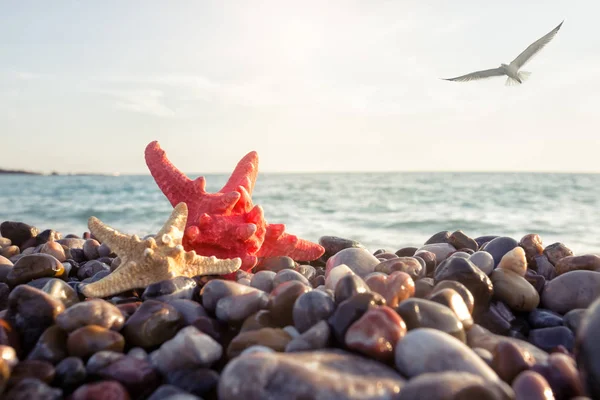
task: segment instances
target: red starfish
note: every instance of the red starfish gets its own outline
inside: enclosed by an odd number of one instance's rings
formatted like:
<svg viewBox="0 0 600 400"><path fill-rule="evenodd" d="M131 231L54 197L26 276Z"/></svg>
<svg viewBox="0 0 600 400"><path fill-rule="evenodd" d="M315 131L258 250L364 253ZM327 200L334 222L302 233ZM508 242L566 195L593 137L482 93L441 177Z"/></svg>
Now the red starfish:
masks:
<svg viewBox="0 0 600 400"><path fill-rule="evenodd" d="M306 261L316 259L324 253L323 247L285 232L285 224L266 224L261 206L253 206L251 197L258 171L258 154L253 151L244 156L237 165L230 178L220 191L213 193L205 192L205 177L200 177L193 181L180 171L169 161L157 142L153 141L146 147L145 154L146 162L156 182L173 206L183 201L188 205L189 215L182 245L187 249L194 249L198 254L208 256L213 255L220 258L242 257L242 269L249 270L256 265L257 257L288 256L296 260Z"/></svg>

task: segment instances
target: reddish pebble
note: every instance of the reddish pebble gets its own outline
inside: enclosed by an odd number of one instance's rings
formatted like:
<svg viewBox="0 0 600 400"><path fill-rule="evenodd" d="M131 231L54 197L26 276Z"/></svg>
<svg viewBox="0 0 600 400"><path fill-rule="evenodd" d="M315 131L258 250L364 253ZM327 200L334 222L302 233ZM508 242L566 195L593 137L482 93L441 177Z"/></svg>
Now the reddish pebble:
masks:
<svg viewBox="0 0 600 400"><path fill-rule="evenodd" d="M123 385L116 381L102 381L100 382L87 384L80 387L71 395L71 400L128 400L131 398Z"/></svg>
<svg viewBox="0 0 600 400"><path fill-rule="evenodd" d="M404 300L415 295L415 285L413 280L408 273L400 271L396 271L387 276L382 274L370 274L365 281L371 290L378 293L384 297L388 306L391 307L395 307Z"/></svg>
<svg viewBox="0 0 600 400"><path fill-rule="evenodd" d="M515 393L515 400L554 400L554 395L546 379L538 373L533 371L524 371L515 378L512 386Z"/></svg>
<svg viewBox="0 0 600 400"><path fill-rule="evenodd" d="M365 312L362 317L352 324L346 333L345 342L349 349L355 350L377 360L384 361L389 361L393 359L394 355L394 347L400 338L406 334L407 330L405 323L399 315L391 308L387 306L379 306L370 309Z"/></svg>

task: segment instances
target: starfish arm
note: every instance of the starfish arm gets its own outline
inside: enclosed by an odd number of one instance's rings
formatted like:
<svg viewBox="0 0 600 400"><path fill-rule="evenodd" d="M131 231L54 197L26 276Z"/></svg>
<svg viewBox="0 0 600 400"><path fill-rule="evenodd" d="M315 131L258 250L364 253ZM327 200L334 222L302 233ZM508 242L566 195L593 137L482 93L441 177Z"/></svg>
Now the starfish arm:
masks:
<svg viewBox="0 0 600 400"><path fill-rule="evenodd" d="M170 277L158 277L154 275L143 266L134 262L127 262L105 277L95 282L82 286L81 291L86 297L106 297L136 288L142 288L164 279L168 279Z"/></svg>
<svg viewBox="0 0 600 400"><path fill-rule="evenodd" d="M237 190L239 186L244 187L251 196L254 187L258 171L258 155L256 151L252 151L247 154L239 161L230 178L220 192L228 192Z"/></svg>
<svg viewBox="0 0 600 400"><path fill-rule="evenodd" d="M238 270L242 263L241 258L225 259L219 259L214 256L206 257L197 255L193 250L185 253L183 262L181 264L182 266L178 274L190 277L201 275L223 275L232 273Z"/></svg>
<svg viewBox="0 0 600 400"><path fill-rule="evenodd" d="M203 185L203 180L197 181L194 185L193 181L173 165L168 159L165 152L160 146L156 140L147 145L145 152L145 159L148 167L158 186L170 202L173 207L182 202L187 202L196 190L195 188L202 189Z"/></svg>
<svg viewBox="0 0 600 400"><path fill-rule="evenodd" d="M157 240L161 240L165 234L169 236L173 240L175 244L181 244L181 242L185 228L187 220L188 212L188 206L184 203L180 203L175 206L169 218L158 232L156 235Z"/></svg>
<svg viewBox="0 0 600 400"><path fill-rule="evenodd" d="M103 243L104 243L114 252L118 255L127 254L131 252L140 242L139 238L121 233L114 229L109 227L103 223L97 218L92 216L88 220L88 227L91 233Z"/></svg>
<svg viewBox="0 0 600 400"><path fill-rule="evenodd" d="M258 257L264 257L287 256L295 260L302 261L308 261L316 259L323 255L325 249L318 244L299 238L294 235L286 233L284 224L268 224L267 230L263 244L257 254Z"/></svg>

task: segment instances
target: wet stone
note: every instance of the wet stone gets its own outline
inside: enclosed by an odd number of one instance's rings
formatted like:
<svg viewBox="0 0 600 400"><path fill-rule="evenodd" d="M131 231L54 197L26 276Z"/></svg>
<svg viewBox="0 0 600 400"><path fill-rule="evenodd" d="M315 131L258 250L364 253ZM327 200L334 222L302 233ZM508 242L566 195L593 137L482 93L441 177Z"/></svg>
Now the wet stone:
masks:
<svg viewBox="0 0 600 400"><path fill-rule="evenodd" d="M71 396L70 400L130 400L131 398L123 385L116 381L102 381L94 383L89 383L79 387Z"/></svg>
<svg viewBox="0 0 600 400"><path fill-rule="evenodd" d="M112 380L120 382L134 398L142 398L153 392L160 385L160 378L157 370L155 370L149 360L142 360L127 356L123 356L111 362L94 372L94 376L98 377L105 380Z"/></svg>
<svg viewBox="0 0 600 400"><path fill-rule="evenodd" d="M125 318L119 309L114 305L101 299L93 299L76 304L67 309L56 318L57 325L67 332L71 332L86 325L95 325L116 331L120 331L125 322Z"/></svg>
<svg viewBox="0 0 600 400"><path fill-rule="evenodd" d="M588 270L593 271L600 272L600 256L593 254L585 254L587 255L573 256L567 256L562 258L555 264L555 268L557 275L560 275L567 272L577 270Z"/></svg>
<svg viewBox="0 0 600 400"><path fill-rule="evenodd" d="M414 282L415 290L414 297L420 298L424 298L428 296L432 291L435 285L433 278L423 278Z"/></svg>
<svg viewBox="0 0 600 400"><path fill-rule="evenodd" d="M572 331L566 327L562 326L557 326L553 327L537 329L534 329L529 332L529 341L536 346L546 351L550 352L560 345L564 346L567 350L572 351L574 346L574 335Z"/></svg>
<svg viewBox="0 0 600 400"><path fill-rule="evenodd" d="M510 384L519 373L532 367L535 363L535 359L530 354L519 347L515 344L507 341L498 343L493 352L493 357L491 366L501 379Z"/></svg>
<svg viewBox="0 0 600 400"><path fill-rule="evenodd" d="M47 384L38 379L32 378L26 378L21 380L8 391L4 395L6 400L58 400L62 398L62 391L59 389L53 388Z"/></svg>
<svg viewBox="0 0 600 400"><path fill-rule="evenodd" d="M494 294L494 298L501 300L512 309L518 311L531 311L537 307L540 301L539 294L535 289L528 281L518 274L510 270L498 267L491 274L491 279L493 284Z"/></svg>
<svg viewBox="0 0 600 400"><path fill-rule="evenodd" d="M269 296L265 292L258 290L235 296L229 296L219 300L216 307L215 314L218 320L226 322L233 325L236 324L240 324L251 315L262 309L266 308L269 302Z"/></svg>
<svg viewBox="0 0 600 400"><path fill-rule="evenodd" d="M173 385L167 384L163 384L157 388L147 400L202 400L196 396L186 392Z"/></svg>
<svg viewBox="0 0 600 400"><path fill-rule="evenodd" d="M279 256L275 257L268 257L263 259L258 263L254 269L254 272L257 272L265 270L269 271L278 272L285 269L295 269L296 265L295 261L291 258L287 256Z"/></svg>
<svg viewBox="0 0 600 400"><path fill-rule="evenodd" d="M191 300L197 285L194 279L183 276L179 276L172 279L162 281L149 285L142 294L142 299L145 300L151 299L161 301L166 301L178 299L186 299Z"/></svg>
<svg viewBox="0 0 600 400"><path fill-rule="evenodd" d="M108 257L112 255L113 255L114 258L114 254L108 246L107 244L103 243L97 248L99 258Z"/></svg>
<svg viewBox="0 0 600 400"><path fill-rule="evenodd" d="M370 291L369 287L362 278L357 275L351 274L343 277L338 281L335 287L334 295L335 303L338 304L356 294L360 293L364 293Z"/></svg>
<svg viewBox="0 0 600 400"><path fill-rule="evenodd" d="M219 379L219 375L216 371L206 368L196 368L194 369L185 369L170 371L166 374L166 381L170 384L187 392L197 396L204 396L209 394L216 390Z"/></svg>
<svg viewBox="0 0 600 400"><path fill-rule="evenodd" d="M330 257L336 254L340 251L347 248L364 248L364 246L357 241L334 236L322 236L319 240L319 244L326 250L322 258L326 260Z"/></svg>
<svg viewBox="0 0 600 400"><path fill-rule="evenodd" d="M40 290L29 286L21 285L14 289L10 292L6 318L16 330L19 334L23 350L27 353L32 349L42 334L49 326L53 325L57 316L64 310L64 306L62 302L53 298Z"/></svg>
<svg viewBox="0 0 600 400"><path fill-rule="evenodd" d="M576 336L581 326L582 321L585 315L586 309L581 308L579 309L574 309L566 313L563 317L564 325L571 329Z"/></svg>
<svg viewBox="0 0 600 400"><path fill-rule="evenodd" d="M265 346L279 352L283 352L292 338L288 333L281 329L273 328L262 328L262 329L243 332L239 334L232 340L227 349L227 356L230 360L238 356L242 351L251 346L256 345Z"/></svg>
<svg viewBox="0 0 600 400"><path fill-rule="evenodd" d="M575 353L578 365L582 372L582 377L588 393L592 398L596 398L600 397L600 341L598 341L598 332L600 332L600 299L597 299L584 314L577 333L577 341Z"/></svg>
<svg viewBox="0 0 600 400"><path fill-rule="evenodd" d="M475 265L483 271L486 275L490 275L494 268L495 263L492 255L486 251L478 251L469 256L469 260Z"/></svg>
<svg viewBox="0 0 600 400"><path fill-rule="evenodd" d="M419 400L423 399L432 400L457 400L461 399L468 400L472 399L487 400L507 400L512 398L512 391L505 385L490 382L477 375L464 372L447 371L449 372L425 373L409 380L402 390L399 399L404 400Z"/></svg>
<svg viewBox="0 0 600 400"><path fill-rule="evenodd" d="M453 232L449 237L449 243L452 244L455 248L460 249L467 248L477 252L479 246L475 240L469 237L460 230Z"/></svg>
<svg viewBox="0 0 600 400"><path fill-rule="evenodd" d="M110 268L108 265L96 260L92 260L84 263L80 267L77 272L78 279L82 281L93 276L102 271L110 272Z"/></svg>
<svg viewBox="0 0 600 400"><path fill-rule="evenodd" d="M222 346L210 336L200 331L195 326L189 326L182 329L171 339L162 344L161 347L150 354L150 358L154 366L164 374L172 370L187 369L191 368L208 367L221 358L223 351Z"/></svg>
<svg viewBox="0 0 600 400"><path fill-rule="evenodd" d="M270 295L268 309L272 314L276 316L279 322L284 325L293 325L293 310L295 301L303 294L312 290L311 288L298 281L289 281L283 283L275 288Z"/></svg>
<svg viewBox="0 0 600 400"><path fill-rule="evenodd" d="M10 293L10 288L7 284L0 282L0 312L8 307L8 300Z"/></svg>
<svg viewBox="0 0 600 400"><path fill-rule="evenodd" d="M417 255L423 251L427 251L435 254L436 260L438 264L445 260L449 255L457 250L455 247L448 243L436 243L434 244L427 244L419 248L416 253Z"/></svg>
<svg viewBox="0 0 600 400"><path fill-rule="evenodd" d="M135 312L126 322L122 330L122 333L126 340L128 345L137 346L144 348L152 347L161 344L170 339L176 334L183 325L184 321L180 313L172 306L168 304L154 300L147 300L141 304Z"/></svg>
<svg viewBox="0 0 600 400"><path fill-rule="evenodd" d="M316 268L310 265L299 265L297 269L298 272L300 273L309 281L315 277L316 277Z"/></svg>
<svg viewBox="0 0 600 400"><path fill-rule="evenodd" d="M375 268L381 261L371 254L364 248L348 248L338 252L327 260L326 269L326 275L328 275L332 269L340 265L344 264L355 274L363 277L374 271Z"/></svg>
<svg viewBox="0 0 600 400"><path fill-rule="evenodd" d="M395 254L399 257L410 257L414 255L418 249L417 247L405 247L396 251Z"/></svg>
<svg viewBox="0 0 600 400"><path fill-rule="evenodd" d="M384 275L377 273L370 274L366 278L366 283L371 291L378 293L385 298L387 305L393 308L395 307L403 301L415 295L415 283L408 273L396 271L388 275Z"/></svg>
<svg viewBox="0 0 600 400"><path fill-rule="evenodd" d="M401 257L393 259L384 261L375 266L375 272L382 272L389 275L394 272L399 271L403 272L407 274L414 280L418 279L425 276L425 265L422 265L416 258L412 257Z"/></svg>
<svg viewBox="0 0 600 400"><path fill-rule="evenodd" d="M396 308L397 313L401 316L405 323L408 330L420 328L431 328L439 330L455 337L463 342L467 341L463 325L458 319L451 309L433 301L422 299L412 298L404 301Z"/></svg>
<svg viewBox="0 0 600 400"><path fill-rule="evenodd" d="M28 225L24 223L20 222L9 221L5 221L0 224L0 234L2 237L10 239L12 244L21 247L27 240L34 238L38 235L39 231L36 227Z"/></svg>
<svg viewBox="0 0 600 400"><path fill-rule="evenodd" d="M473 320L469 311L463 299L457 291L450 288L439 290L431 294L428 298L428 300L438 303L447 307L452 310L458 319L463 325L464 329L468 329L473 325Z"/></svg>
<svg viewBox="0 0 600 400"><path fill-rule="evenodd" d="M244 398L269 399L314 398L316 392L324 399L339 399L354 400L372 398L376 392L377 398L386 399L394 398L406 382L398 373L391 368L375 361L343 351L338 350L297 353L256 353L243 355L230 362L222 372L218 388L218 399L229 400ZM325 375L329 379L322 379Z"/></svg>
<svg viewBox="0 0 600 400"><path fill-rule="evenodd" d="M203 307L209 312L214 312L216 308L218 301L223 298L230 296L239 295L251 292L258 289L239 284L236 282L219 279L214 279L205 284L202 288L200 292Z"/></svg>
<svg viewBox="0 0 600 400"><path fill-rule="evenodd" d="M348 328L345 338L345 344L350 349L366 355L371 358L385 362L393 360L396 343L406 334L407 329L404 322L393 309L387 306L379 306L368 310L355 322Z"/></svg>
<svg viewBox="0 0 600 400"><path fill-rule="evenodd" d="M87 239L83 245L83 248L84 254L87 260L94 260L98 258L99 258L99 254L98 249L100 247L100 243L97 240L93 239Z"/></svg>
<svg viewBox="0 0 600 400"><path fill-rule="evenodd" d="M80 357L66 357L55 366L55 377L54 384L66 391L70 391L74 389L84 382L87 376L85 365Z"/></svg>
<svg viewBox="0 0 600 400"><path fill-rule="evenodd" d="M512 238L508 237L498 237L493 239L487 243L484 250L492 255L494 262L495 268L500 262L500 261L504 255L513 249L518 246L517 241Z"/></svg>
<svg viewBox="0 0 600 400"><path fill-rule="evenodd" d="M182 317L185 325L189 325L193 323L198 317L206 317L208 316L204 308L198 303L194 301L185 299L176 299L165 301L170 305L176 309Z"/></svg>
<svg viewBox="0 0 600 400"><path fill-rule="evenodd" d="M308 351L326 348L330 342L331 334L331 329L329 325L325 320L321 320L304 332L298 336L293 338L286 346L285 351L290 352Z"/></svg>
<svg viewBox="0 0 600 400"><path fill-rule="evenodd" d="M546 379L538 373L533 371L524 371L519 374L513 382L512 386L515 393L515 400L546 400L553 399L555 396L549 397L548 393L552 391Z"/></svg>
<svg viewBox="0 0 600 400"><path fill-rule="evenodd" d="M335 305L333 299L324 292L314 290L305 293L298 297L295 302L293 307L292 314L294 325L298 330L301 333L305 332L320 321L325 320L331 316L335 309Z"/></svg>
<svg viewBox="0 0 600 400"><path fill-rule="evenodd" d="M556 277L556 271L554 266L548 259L545 255L539 255L534 257L534 260L536 267L537 274L543 276L548 282Z"/></svg>
<svg viewBox="0 0 600 400"><path fill-rule="evenodd" d="M439 291L446 289L452 289L458 293L462 298L466 305L469 313L473 313L474 304L474 300L473 296L469 290L461 283L457 281L449 280L445 280L439 282L435 285L430 293L432 294Z"/></svg>
<svg viewBox="0 0 600 400"><path fill-rule="evenodd" d="M536 234L527 234L519 241L518 245L524 249L528 263L535 266L535 257L541 255L544 249L540 236Z"/></svg>
<svg viewBox="0 0 600 400"><path fill-rule="evenodd" d="M28 355L27 359L32 360L37 360L46 361L52 364L56 364L68 356L67 345L67 333L58 326L54 325L46 329L39 339L32 351Z"/></svg>
<svg viewBox="0 0 600 400"><path fill-rule="evenodd" d="M74 331L69 334L67 342L67 347L69 355L84 358L86 358L101 350L109 350L119 352L123 351L125 343L123 336L119 333L96 325L87 325Z"/></svg>
<svg viewBox="0 0 600 400"><path fill-rule="evenodd" d="M531 284L540 296L545 288L546 280L543 276L538 274L534 271L530 269L528 269L525 274L524 278Z"/></svg>
<svg viewBox="0 0 600 400"><path fill-rule="evenodd" d="M582 385L582 377L585 381L585 370L581 368L581 375L579 372L574 359L564 354L558 353L550 354L546 363L536 363L531 369L543 376L549 384L556 399L571 399L575 397L584 395L584 385ZM596 398L593 392L589 392L592 398Z"/></svg>
<svg viewBox="0 0 600 400"><path fill-rule="evenodd" d="M2 248L0 248L0 256L8 260L8 259L12 259L18 257L21 252L20 251L19 247L14 245L13 245Z"/></svg>
<svg viewBox="0 0 600 400"><path fill-rule="evenodd" d="M562 316L552 311L538 308L536 308L529 313L528 317L528 321L534 329L554 327L563 325L563 320Z"/></svg>
<svg viewBox="0 0 600 400"><path fill-rule="evenodd" d="M254 274L251 280L250 285L252 287L263 291L269 294L273 288L273 283L276 273L272 271L264 270L258 272Z"/></svg>
<svg viewBox="0 0 600 400"><path fill-rule="evenodd" d="M42 245L39 251L40 254L47 254L52 256L56 258L60 263L64 262L67 258L67 254L66 256L65 250L59 243L51 241L46 243Z"/></svg>
<svg viewBox="0 0 600 400"><path fill-rule="evenodd" d="M64 305L66 309L79 302L80 301L75 290L64 281L60 279L51 279L40 289L49 295L54 298L61 301Z"/></svg>
<svg viewBox="0 0 600 400"><path fill-rule="evenodd" d="M15 286L38 278L47 277L58 277L64 274L64 268L60 261L48 254L32 254L21 257L15 264L6 277L8 285Z"/></svg>
<svg viewBox="0 0 600 400"><path fill-rule="evenodd" d="M335 338L337 339L339 343L344 343L345 334L350 325L360 318L367 310L373 307L386 304L385 299L376 293L368 292L364 293L358 294L339 304L332 315L328 318L328 322L330 325Z"/></svg>
<svg viewBox="0 0 600 400"><path fill-rule="evenodd" d="M545 308L560 314L564 314L573 309L580 308L586 308L596 300L600 295L600 272L580 270L565 273L555 278L547 283L541 297L541 305Z"/></svg>
<svg viewBox="0 0 600 400"><path fill-rule="evenodd" d="M494 371L476 354L465 344L459 340L439 330L427 328L420 328L409 331L396 345L395 356L395 363L398 370L402 375L411 378L424 373L454 371L472 373L490 381L497 381L498 377Z"/></svg>
<svg viewBox="0 0 600 400"><path fill-rule="evenodd" d="M565 257L573 255L573 252L566 246L562 243L558 242L552 244L548 246L543 250L543 254L547 257L551 264L556 265L558 261Z"/></svg>
<svg viewBox="0 0 600 400"><path fill-rule="evenodd" d="M457 258L451 258L437 267L434 276L434 282L438 283L445 280L453 280L462 283L471 293L474 299L474 314L481 312L487 308L494 292L492 282L488 276L471 262L465 259L456 257Z"/></svg>
<svg viewBox="0 0 600 400"><path fill-rule="evenodd" d="M297 271L292 269L285 269L277 272L273 280L273 287L276 287L285 282L290 281L298 281L308 286L311 286L307 278Z"/></svg>
<svg viewBox="0 0 600 400"><path fill-rule="evenodd" d="M437 260L435 254L426 250L422 250L415 253L414 256L422 259L425 263L425 276L430 277L432 276L437 265Z"/></svg>
<svg viewBox="0 0 600 400"><path fill-rule="evenodd" d="M424 243L425 245L429 244L450 243L450 235L451 235L449 231L440 231L431 237Z"/></svg>

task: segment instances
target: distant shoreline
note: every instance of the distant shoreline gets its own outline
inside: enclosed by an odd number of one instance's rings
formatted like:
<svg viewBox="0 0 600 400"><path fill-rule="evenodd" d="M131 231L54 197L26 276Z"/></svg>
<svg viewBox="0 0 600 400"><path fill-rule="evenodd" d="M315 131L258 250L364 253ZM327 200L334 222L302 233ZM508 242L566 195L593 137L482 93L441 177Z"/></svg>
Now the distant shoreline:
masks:
<svg viewBox="0 0 600 400"><path fill-rule="evenodd" d="M48 173L41 173L32 171L20 170L9 170L0 168L0 175L22 175L45 176L116 176L116 174L92 173L60 173L56 172Z"/></svg>

